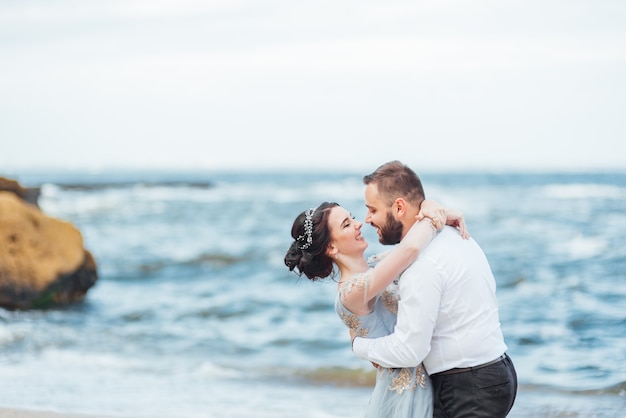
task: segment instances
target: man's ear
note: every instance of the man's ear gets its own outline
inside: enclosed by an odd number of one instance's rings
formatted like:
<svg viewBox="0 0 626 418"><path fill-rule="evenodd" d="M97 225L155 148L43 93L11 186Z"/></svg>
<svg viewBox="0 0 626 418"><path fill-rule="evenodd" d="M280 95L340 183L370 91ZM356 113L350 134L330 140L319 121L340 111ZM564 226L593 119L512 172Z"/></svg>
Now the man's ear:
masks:
<svg viewBox="0 0 626 418"><path fill-rule="evenodd" d="M400 218L406 213L407 207L405 200L402 198L397 198L394 202L392 209L394 213L394 215L398 218Z"/></svg>

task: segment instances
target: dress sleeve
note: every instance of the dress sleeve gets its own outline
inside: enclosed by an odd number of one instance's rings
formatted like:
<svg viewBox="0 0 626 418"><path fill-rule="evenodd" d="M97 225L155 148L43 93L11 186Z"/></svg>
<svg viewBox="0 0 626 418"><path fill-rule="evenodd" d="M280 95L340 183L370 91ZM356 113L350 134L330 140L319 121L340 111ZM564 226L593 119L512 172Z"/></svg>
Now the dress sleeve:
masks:
<svg viewBox="0 0 626 418"><path fill-rule="evenodd" d="M366 272L358 273L351 278L340 284L339 289L339 293L340 301L345 308L353 313L360 314L364 314L371 313L376 300L377 294L372 295L369 291L370 287L369 282L371 280L373 268L369 268ZM367 312L363 312L363 306L367 306Z"/></svg>

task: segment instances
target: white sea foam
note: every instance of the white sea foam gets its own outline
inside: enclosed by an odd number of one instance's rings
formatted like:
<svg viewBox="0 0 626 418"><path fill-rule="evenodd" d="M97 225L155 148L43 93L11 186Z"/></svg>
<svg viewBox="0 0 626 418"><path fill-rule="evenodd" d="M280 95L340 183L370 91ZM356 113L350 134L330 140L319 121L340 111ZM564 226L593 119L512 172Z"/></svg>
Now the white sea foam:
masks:
<svg viewBox="0 0 626 418"><path fill-rule="evenodd" d="M246 372L230 368L219 366L213 363L205 361L200 364L196 370L198 374L204 377L215 378L239 378L243 377Z"/></svg>
<svg viewBox="0 0 626 418"><path fill-rule="evenodd" d="M606 239L598 237L588 237L581 235L576 235L571 239L564 243L564 248L571 258L572 259L581 259L590 258L601 254L606 249L608 244Z"/></svg>
<svg viewBox="0 0 626 418"><path fill-rule="evenodd" d="M618 199L624 199L626 196L626 188L611 185L597 184L554 184L550 185L546 185L542 190L542 194L547 197L558 199L586 199L595 198Z"/></svg>
<svg viewBox="0 0 626 418"><path fill-rule="evenodd" d="M19 333L13 330L9 329L9 327L5 325L1 324L0 325L0 346L11 343L17 339L20 338Z"/></svg>
<svg viewBox="0 0 626 418"><path fill-rule="evenodd" d="M306 201L319 202L332 200L341 202L352 199L363 199L363 187L361 183L351 179L336 181L316 181L296 187L270 182L256 184L244 183L217 183L216 187L207 191L204 197L209 201L217 202L224 201L267 201L283 203L292 203L300 201Z"/></svg>
<svg viewBox="0 0 626 418"><path fill-rule="evenodd" d="M49 215L64 218L79 215L83 216L92 214L96 215L114 211L123 211L129 202L128 198L123 194L116 191L111 191L96 193L90 193L76 194L76 192L68 193L55 190L55 186L50 186L43 189L39 201L39 206Z"/></svg>

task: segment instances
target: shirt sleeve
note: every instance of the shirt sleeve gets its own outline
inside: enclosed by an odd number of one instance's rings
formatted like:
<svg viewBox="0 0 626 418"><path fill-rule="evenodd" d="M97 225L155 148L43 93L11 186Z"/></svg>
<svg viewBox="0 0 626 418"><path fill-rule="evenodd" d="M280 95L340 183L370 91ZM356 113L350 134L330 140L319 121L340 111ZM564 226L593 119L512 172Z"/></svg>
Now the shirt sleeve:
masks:
<svg viewBox="0 0 626 418"><path fill-rule="evenodd" d="M430 351L430 344L438 314L442 291L441 273L433 262L425 257L421 257L404 272L401 277L399 287L400 300L398 306L397 322L393 333L387 336L378 338L365 338L357 337L353 342L353 351L357 356L385 367L396 368L419 366Z"/></svg>

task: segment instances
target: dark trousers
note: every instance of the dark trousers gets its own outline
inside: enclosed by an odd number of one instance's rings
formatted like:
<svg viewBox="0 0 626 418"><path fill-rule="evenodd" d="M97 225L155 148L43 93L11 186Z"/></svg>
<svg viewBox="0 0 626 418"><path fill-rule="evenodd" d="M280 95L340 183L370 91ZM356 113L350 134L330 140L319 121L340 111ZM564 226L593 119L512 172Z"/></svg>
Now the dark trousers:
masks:
<svg viewBox="0 0 626 418"><path fill-rule="evenodd" d="M506 417L513 405L517 391L517 375L513 364L509 356L505 355L505 359L493 364L458 373L448 374L435 374L431 375L434 392L434 418L454 418L469 417L476 418L480 417L491 418Z"/></svg>

